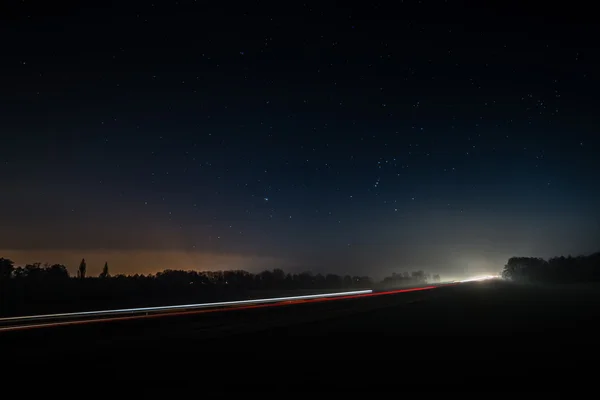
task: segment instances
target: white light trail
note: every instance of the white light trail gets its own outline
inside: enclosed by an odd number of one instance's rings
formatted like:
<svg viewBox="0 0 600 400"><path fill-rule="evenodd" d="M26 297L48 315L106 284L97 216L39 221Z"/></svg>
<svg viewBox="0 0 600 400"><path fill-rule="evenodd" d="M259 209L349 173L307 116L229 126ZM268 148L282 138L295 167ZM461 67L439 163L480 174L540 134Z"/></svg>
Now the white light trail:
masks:
<svg viewBox="0 0 600 400"><path fill-rule="evenodd" d="M495 279L500 278L496 275L486 275L484 276L478 276L469 278L464 280L460 280L459 282L462 283L480 281L492 279Z"/></svg>
<svg viewBox="0 0 600 400"><path fill-rule="evenodd" d="M0 324L25 322L27 321L51 319L63 319L83 317L104 316L110 316L122 314L133 314L187 309L189 310L206 308L219 307L254 304L261 304L300 300L304 300L335 297L369 294L374 291L373 290L364 290L332 293L309 295L269 298L245 300L179 305L120 309L78 312L64 313L10 317L0 318Z"/></svg>

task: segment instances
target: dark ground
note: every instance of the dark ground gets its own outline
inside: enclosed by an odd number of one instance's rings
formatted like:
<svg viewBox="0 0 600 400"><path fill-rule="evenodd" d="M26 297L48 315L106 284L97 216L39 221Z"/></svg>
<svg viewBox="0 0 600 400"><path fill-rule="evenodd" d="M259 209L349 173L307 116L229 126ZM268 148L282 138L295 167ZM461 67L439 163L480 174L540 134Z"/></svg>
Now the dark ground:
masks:
<svg viewBox="0 0 600 400"><path fill-rule="evenodd" d="M571 393L595 383L598 367L600 293L595 286L559 288L530 287L498 282L481 282L438 288L433 290L356 299L179 317L167 317L141 321L133 321L0 334L0 347L5 380L15 383L31 378L32 371L37 371L38 380L61 382L78 382L135 391L147 391L157 394L167 387L201 392L270 390L279 395L303 391L382 392L478 390L487 392L534 390L540 392L568 388Z"/></svg>

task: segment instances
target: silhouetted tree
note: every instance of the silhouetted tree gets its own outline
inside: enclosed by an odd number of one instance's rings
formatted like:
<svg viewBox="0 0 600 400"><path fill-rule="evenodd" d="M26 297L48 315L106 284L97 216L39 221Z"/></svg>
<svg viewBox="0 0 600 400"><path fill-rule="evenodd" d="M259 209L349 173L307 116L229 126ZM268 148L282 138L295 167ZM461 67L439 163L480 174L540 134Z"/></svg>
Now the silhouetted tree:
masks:
<svg viewBox="0 0 600 400"><path fill-rule="evenodd" d="M423 271L419 270L420 271L413 271L411 274L411 278L416 282L420 283L424 283L427 281L427 277L425 273Z"/></svg>
<svg viewBox="0 0 600 400"><path fill-rule="evenodd" d="M82 259L78 269L78 276L80 279L84 279L86 276L86 272L87 268L86 264L85 259Z"/></svg>
<svg viewBox="0 0 600 400"><path fill-rule="evenodd" d="M416 271L411 273L406 272L400 273L392 273L392 275L384 278L382 282L378 286L379 288L386 289L400 288L405 287L422 285L426 283L430 279L428 274L422 271ZM362 282L371 282L370 278L364 277ZM369 287L370 285L364 285Z"/></svg>
<svg viewBox="0 0 600 400"><path fill-rule="evenodd" d="M19 266L13 269L13 277L17 279L25 278L26 276L25 270L23 267Z"/></svg>
<svg viewBox="0 0 600 400"><path fill-rule="evenodd" d="M24 270L25 277L31 281L35 280L40 281L44 278L45 270L41 268L41 263L37 263L29 264L25 265Z"/></svg>
<svg viewBox="0 0 600 400"><path fill-rule="evenodd" d="M502 272L503 278L520 282L574 283L579 282L596 282L600 281L600 252L598 252L587 256L569 257L562 256L551 258L547 261L541 258L529 257L513 257L509 259Z"/></svg>
<svg viewBox="0 0 600 400"><path fill-rule="evenodd" d="M109 278L110 276L107 262L105 262L103 269L99 276L101 278Z"/></svg>
<svg viewBox="0 0 600 400"><path fill-rule="evenodd" d="M277 284L281 284L285 279L285 272L281 269L274 269L273 272L272 278L274 283Z"/></svg>
<svg viewBox="0 0 600 400"><path fill-rule="evenodd" d="M44 274L47 278L55 281L68 279L70 277L67 269L64 265L60 264L54 264L44 268Z"/></svg>
<svg viewBox="0 0 600 400"><path fill-rule="evenodd" d="M12 277L14 269L14 263L12 260L4 258L0 258L0 281L6 281Z"/></svg>

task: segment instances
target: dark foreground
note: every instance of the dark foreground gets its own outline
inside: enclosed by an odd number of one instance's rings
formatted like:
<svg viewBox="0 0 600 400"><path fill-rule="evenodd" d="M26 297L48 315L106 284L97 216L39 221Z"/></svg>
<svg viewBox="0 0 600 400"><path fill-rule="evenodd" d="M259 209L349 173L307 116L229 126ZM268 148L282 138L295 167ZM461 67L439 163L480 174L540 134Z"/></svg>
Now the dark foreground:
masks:
<svg viewBox="0 0 600 400"><path fill-rule="evenodd" d="M14 384L30 380L56 383L43 389L52 391L65 385L79 384L112 390L159 393L164 389L192 390L197 394L226 391L251 392L257 390L286 396L298 392L384 392L477 390L486 392L535 390L541 392L568 388L572 392L593 384L600 347L600 327L599 323L600 294L592 287L566 289L517 286L501 282L479 282L394 295L193 315L5 333L0 335L3 377Z"/></svg>

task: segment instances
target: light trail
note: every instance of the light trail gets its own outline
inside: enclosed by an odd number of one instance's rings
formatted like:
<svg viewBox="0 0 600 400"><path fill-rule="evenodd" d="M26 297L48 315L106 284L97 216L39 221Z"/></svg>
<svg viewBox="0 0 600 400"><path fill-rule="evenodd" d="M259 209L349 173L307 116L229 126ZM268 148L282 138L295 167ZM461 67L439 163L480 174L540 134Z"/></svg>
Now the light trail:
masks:
<svg viewBox="0 0 600 400"><path fill-rule="evenodd" d="M15 325L0 327L0 332L16 331L41 328L46 328L87 324L136 320L165 317L188 316L208 313L223 312L228 312L260 308L288 306L295 304L303 304L330 301L344 300L397 294L435 289L440 286L427 286L417 288L401 289L382 292L375 292L368 290L311 295L272 298L198 304L155 307L149 307L86 312L53 314L16 317L0 318L0 323L10 322L15 323L37 321L54 318L68 318L106 316L105 318L83 319ZM226 308L217 308L223 306L234 306ZM155 313L147 314L150 310ZM129 313L135 315L122 315Z"/></svg>
<svg viewBox="0 0 600 400"><path fill-rule="evenodd" d="M262 308L292 304L292 302L288 303L274 303L251 305L242 306L222 309L217 308L213 309L201 309L186 311L177 311L177 312L135 315L129 316L111 317L95 319L74 320L58 322L51 322L35 324L8 326L6 327L0 327L0 332L16 331L40 328L46 328L77 325L84 325L96 323L116 322L165 317L186 316L209 313L230 311L252 309ZM305 302L318 301L326 300L325 299L317 299L305 300Z"/></svg>
<svg viewBox="0 0 600 400"><path fill-rule="evenodd" d="M78 312L50 314L10 317L0 318L0 324L8 322L23 322L37 320L85 317L96 316L111 316L121 314L131 314L155 312L188 309L195 309L221 307L235 306L249 304L275 303L280 302L300 300L306 300L333 297L339 297L366 294L374 292L370 290L352 291L310 295L294 296L270 298L230 301L167 306L147 307L106 310Z"/></svg>

